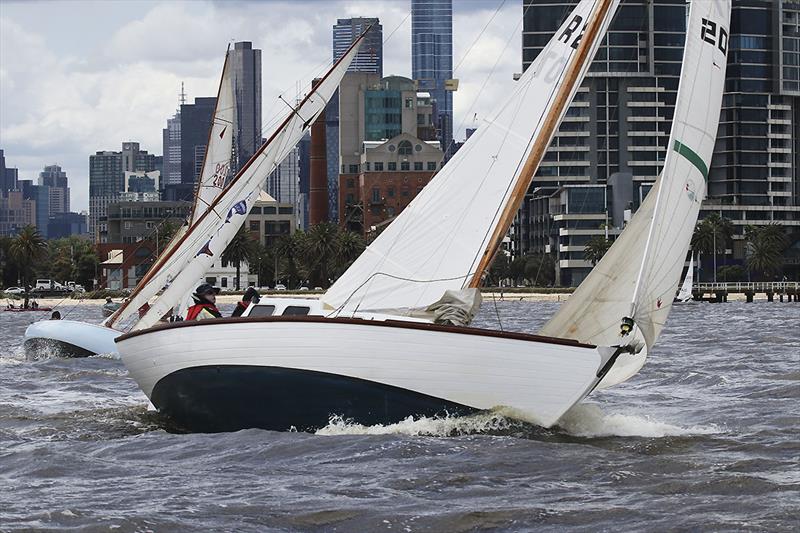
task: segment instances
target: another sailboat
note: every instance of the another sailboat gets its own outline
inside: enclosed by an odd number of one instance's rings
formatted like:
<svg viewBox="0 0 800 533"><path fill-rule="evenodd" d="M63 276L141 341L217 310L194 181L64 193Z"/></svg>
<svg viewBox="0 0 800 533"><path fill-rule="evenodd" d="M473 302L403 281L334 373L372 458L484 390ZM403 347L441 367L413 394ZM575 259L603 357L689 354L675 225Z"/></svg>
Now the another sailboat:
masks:
<svg viewBox="0 0 800 533"><path fill-rule="evenodd" d="M156 407L190 431L217 431L256 427L268 429L314 429L325 425L336 415L364 424L387 424L410 417L465 413L502 407L505 414L549 427L597 386L623 382L639 369L661 331L672 301L702 197L717 128L724 81L730 1L692 2L682 72L669 151L663 174L627 228L592 273L538 336L453 326L468 323L480 298L476 288L497 250L564 113L604 35L618 4L616 0L582 0L497 110L317 304L263 300L243 318L169 324L134 331L116 339L120 353L131 374Z"/></svg>
<svg viewBox="0 0 800 533"><path fill-rule="evenodd" d="M689 265L686 275L675 299L675 303L685 303L692 299L693 295L692 291L694 271L694 256L692 253Z"/></svg>
<svg viewBox="0 0 800 533"><path fill-rule="evenodd" d="M134 290L135 300L128 299L112 308L106 304L102 310L107 319L99 325L74 320L42 321L31 324L25 331L24 347L27 354L33 356L48 350L66 357L82 357L104 353L117 353L114 338L120 335L119 325L134 313L160 290L177 271L173 263L163 260L176 245L189 226L184 225L179 230L156 261ZM195 223L222 190L230 169L234 133L233 120L235 109L235 96L233 91L231 67L228 60L229 51L227 51L219 86L213 119L209 134L203 166L197 188L189 224Z"/></svg>

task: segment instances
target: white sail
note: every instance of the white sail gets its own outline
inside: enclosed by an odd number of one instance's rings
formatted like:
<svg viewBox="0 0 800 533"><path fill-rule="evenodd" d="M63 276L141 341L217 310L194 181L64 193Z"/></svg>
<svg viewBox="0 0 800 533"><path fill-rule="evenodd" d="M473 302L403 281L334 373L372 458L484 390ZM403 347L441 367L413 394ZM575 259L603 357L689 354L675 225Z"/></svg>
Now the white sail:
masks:
<svg viewBox="0 0 800 533"><path fill-rule="evenodd" d="M661 176L627 227L591 273L540 332L545 335L569 338L597 345L636 345L640 334L648 349L655 343L667 319L706 188L706 182L718 126L725 75L731 0L692 1L688 22L682 70L668 153ZM621 324L624 317L632 318L636 327L634 333L621 337ZM645 361L641 355L632 370L637 370ZM614 379L618 382L632 375L628 371L625 376Z"/></svg>
<svg viewBox="0 0 800 533"><path fill-rule="evenodd" d="M363 34L322 79L296 109L292 111L271 137L248 162L210 207L189 230L174 253L176 269L178 273L161 295L132 329L138 330L150 327L191 292L213 263L214 259L222 254L241 226L256 200L267 176L286 156L302 137L319 114L323 111L356 54L363 40Z"/></svg>
<svg viewBox="0 0 800 533"><path fill-rule="evenodd" d="M553 108L553 100L565 80L565 74L597 1L581 0L534 62L516 83L509 80L508 95L447 164L443 167L420 193L332 286L322 298L325 305L340 312L374 311L413 316L439 300L449 290L457 291L467 286L478 269L478 263L490 244L492 233L499 224L501 213L521 175L524 163ZM588 58L581 66L577 80L569 89L569 103L580 84L616 10L619 0L613 0L588 49Z"/></svg>
<svg viewBox="0 0 800 533"><path fill-rule="evenodd" d="M203 165L196 190L189 225L194 224L221 192L230 170L234 130L233 121L235 106L228 50L225 60L218 90L215 108L209 133ZM188 230L188 225L183 225L175 234L154 264L134 291L130 300L104 322L109 328L123 321L145 304L165 286L177 273L177 265L174 259L163 261L162 258L171 258L173 250Z"/></svg>
<svg viewBox="0 0 800 533"><path fill-rule="evenodd" d="M690 259L690 263L686 275L679 291L675 299L681 302L685 302L689 301L692 297L693 277L694 263L694 259L693 254Z"/></svg>

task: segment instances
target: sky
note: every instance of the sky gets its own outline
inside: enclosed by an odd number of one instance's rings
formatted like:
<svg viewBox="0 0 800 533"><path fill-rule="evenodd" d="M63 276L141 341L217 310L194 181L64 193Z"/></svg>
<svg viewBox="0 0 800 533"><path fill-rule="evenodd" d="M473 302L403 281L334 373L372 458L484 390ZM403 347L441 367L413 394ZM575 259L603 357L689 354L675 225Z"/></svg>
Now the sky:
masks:
<svg viewBox="0 0 800 533"><path fill-rule="evenodd" d="M77 1L0 1L0 149L4 150L7 166L19 168L20 179L36 179L45 165L60 164L69 177L73 212L88 209L88 157L100 150L120 150L122 141L136 141L147 151L162 156L162 130L178 108L182 81L190 103L196 96L215 96L228 43L251 40L262 52L263 126L287 109L278 96L291 100L332 61L331 32L337 18L359 16L380 18L384 37L384 75L411 75L411 31L410 0L298 0L290 1L216 0L167 1L135 0ZM476 125L508 86L514 73L521 71L521 2L517 0L453 0L454 77L460 80L454 99L455 139L464 139L464 128Z"/></svg>

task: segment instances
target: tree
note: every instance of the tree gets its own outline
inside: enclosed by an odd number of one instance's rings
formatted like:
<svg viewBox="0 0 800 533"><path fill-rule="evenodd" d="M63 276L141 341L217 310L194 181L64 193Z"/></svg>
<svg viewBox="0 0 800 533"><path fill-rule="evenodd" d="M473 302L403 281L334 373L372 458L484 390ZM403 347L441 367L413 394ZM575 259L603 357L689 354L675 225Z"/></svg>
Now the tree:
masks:
<svg viewBox="0 0 800 533"><path fill-rule="evenodd" d="M588 261L595 265L599 262L611 246L612 242L604 237L599 235L591 238L584 247L584 258Z"/></svg>
<svg viewBox="0 0 800 533"><path fill-rule="evenodd" d="M37 228L31 225L27 225L21 231L12 241L10 247L10 251L12 256L18 265L23 286L27 289L31 284L33 273L33 268L36 263L45 257L46 253L46 243ZM25 308L28 304L28 293L26 289L25 298Z"/></svg>
<svg viewBox="0 0 800 533"><path fill-rule="evenodd" d="M783 229L780 225L774 223L759 227L749 226L745 229L745 236L747 243L746 263L749 271L761 274L765 278L773 278L781 272L783 265L782 253L788 245L788 239Z"/></svg>
<svg viewBox="0 0 800 533"><path fill-rule="evenodd" d="M236 283L235 287L237 291L240 290L240 279L241 263L246 261L250 262L251 257L255 257L258 251L257 249L258 243L244 227L241 227L231 240L221 257L222 260L235 265L236 269Z"/></svg>
<svg viewBox="0 0 800 533"><path fill-rule="evenodd" d="M717 255L721 252L725 251L734 231L732 222L716 213L711 213L702 220L698 222L695 228L691 243L692 249L701 253L708 253L712 254L714 262L713 268L714 274L714 282L716 282L717 262Z"/></svg>
<svg viewBox="0 0 800 533"><path fill-rule="evenodd" d="M489 269L487 281L492 285L501 286L502 281L510 277L510 271L511 273L509 257L501 249L495 256Z"/></svg>
<svg viewBox="0 0 800 533"><path fill-rule="evenodd" d="M530 254L525 257L524 277L532 286L552 286L555 281L555 263L551 255L545 254Z"/></svg>
<svg viewBox="0 0 800 533"><path fill-rule="evenodd" d="M334 269L334 277L338 277L347 270L354 261L362 254L366 247L363 237L359 234L338 227L338 233L336 237L336 249Z"/></svg>

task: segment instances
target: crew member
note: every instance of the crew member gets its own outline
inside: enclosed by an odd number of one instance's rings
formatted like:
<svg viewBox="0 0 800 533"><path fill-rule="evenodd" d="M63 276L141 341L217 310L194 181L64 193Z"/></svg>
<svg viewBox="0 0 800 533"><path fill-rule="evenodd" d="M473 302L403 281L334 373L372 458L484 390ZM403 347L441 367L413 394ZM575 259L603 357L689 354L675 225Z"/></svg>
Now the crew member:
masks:
<svg viewBox="0 0 800 533"><path fill-rule="evenodd" d="M238 302L231 316L233 317L237 317L241 316L251 303L256 304L260 299L258 292L254 287L248 287L243 296L242 300Z"/></svg>
<svg viewBox="0 0 800 533"><path fill-rule="evenodd" d="M52 312L50 320L61 320L61 316L60 312L56 310Z"/></svg>
<svg viewBox="0 0 800 533"><path fill-rule="evenodd" d="M193 295L194 305L188 308L187 313L186 320L200 320L212 318L221 318L222 316L215 304L216 300L216 296L221 290L205 282L198 287Z"/></svg>

